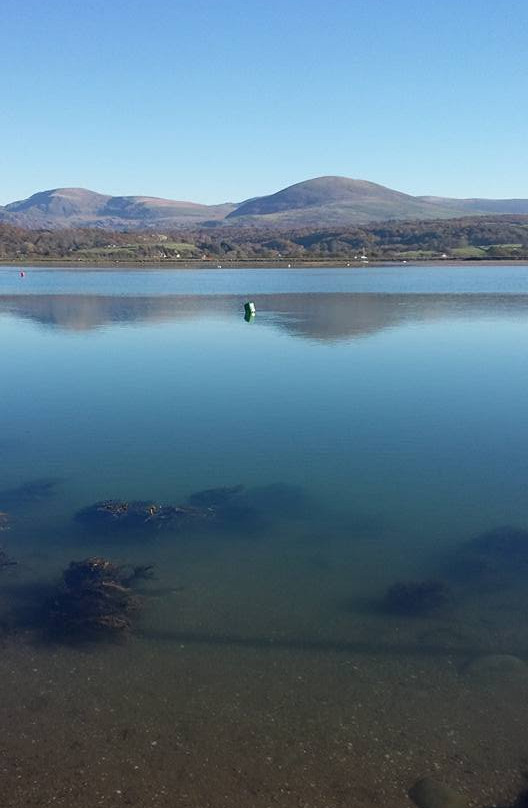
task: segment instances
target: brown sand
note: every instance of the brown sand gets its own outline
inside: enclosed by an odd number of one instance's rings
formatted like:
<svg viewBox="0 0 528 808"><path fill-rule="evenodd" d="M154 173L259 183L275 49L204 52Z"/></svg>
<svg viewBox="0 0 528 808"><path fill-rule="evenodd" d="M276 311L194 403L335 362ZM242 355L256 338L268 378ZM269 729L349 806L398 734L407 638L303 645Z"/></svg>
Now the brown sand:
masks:
<svg viewBox="0 0 528 808"><path fill-rule="evenodd" d="M528 761L528 680L512 677L488 683L459 671L460 659L447 655L372 655L225 643L158 641L134 638L123 645L94 646L84 649L34 644L29 635L8 639L0 656L0 764L2 807L63 806L81 808L131 806L203 808L247 808L251 806L294 808L404 808L411 805L406 792L419 777L435 775L469 797L472 807L509 803L522 786L521 773Z"/></svg>

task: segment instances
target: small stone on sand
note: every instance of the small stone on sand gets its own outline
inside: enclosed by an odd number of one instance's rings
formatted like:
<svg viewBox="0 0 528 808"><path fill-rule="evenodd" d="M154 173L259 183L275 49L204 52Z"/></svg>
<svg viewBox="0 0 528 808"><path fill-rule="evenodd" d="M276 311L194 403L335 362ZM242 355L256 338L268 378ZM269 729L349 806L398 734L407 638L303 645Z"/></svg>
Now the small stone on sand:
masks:
<svg viewBox="0 0 528 808"><path fill-rule="evenodd" d="M430 778L425 778L418 781L409 791L409 795L418 808L466 808L467 804L466 799L452 790L451 788Z"/></svg>
<svg viewBox="0 0 528 808"><path fill-rule="evenodd" d="M520 659L512 655L502 654L493 654L478 657L470 662L464 669L464 673L474 679L485 682L491 680L501 679L506 680L527 678L528 682L528 666Z"/></svg>

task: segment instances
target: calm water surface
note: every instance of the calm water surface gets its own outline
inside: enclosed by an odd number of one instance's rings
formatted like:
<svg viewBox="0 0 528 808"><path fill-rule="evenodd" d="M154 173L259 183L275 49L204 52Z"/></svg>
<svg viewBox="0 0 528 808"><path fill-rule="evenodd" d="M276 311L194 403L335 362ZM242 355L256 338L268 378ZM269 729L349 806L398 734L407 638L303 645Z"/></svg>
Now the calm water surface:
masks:
<svg viewBox="0 0 528 808"><path fill-rule="evenodd" d="M527 266L307 270L94 271L0 270L0 334L2 357L0 507L13 521L2 542L19 566L2 571L1 618L5 636L0 688L3 706L0 761L7 805L302 806L309 808L410 806L407 791L419 777L433 774L468 796L473 806L509 805L522 787L527 755L528 682L522 662L528 655L526 571L528 545L488 541L484 552L476 537L505 524L528 530L528 270ZM68 561L98 554L123 562L156 564L156 579L146 584L143 614L136 632L125 643L69 645L46 639L35 617ZM178 504L200 489L237 485L253 510L223 530L102 533L73 520L78 509L107 498ZM448 603L432 613L401 615L383 609L385 590L396 581L441 579L449 589ZM34 480L50 481L48 496L25 495L23 485ZM257 317L245 323L242 303L256 301Z"/></svg>

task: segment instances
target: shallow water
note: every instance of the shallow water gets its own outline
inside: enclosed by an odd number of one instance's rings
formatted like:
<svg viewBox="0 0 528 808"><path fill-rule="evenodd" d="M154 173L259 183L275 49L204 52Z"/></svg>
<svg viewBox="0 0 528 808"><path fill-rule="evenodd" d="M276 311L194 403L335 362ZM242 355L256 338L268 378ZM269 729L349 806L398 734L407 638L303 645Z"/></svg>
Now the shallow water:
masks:
<svg viewBox="0 0 528 808"><path fill-rule="evenodd" d="M500 549L486 557L487 572L475 571L473 537L507 523L527 530L528 267L457 268L91 272L0 269L0 336L3 352L0 511L9 511L12 528L1 535L5 549L20 563L1 572L0 616L5 635L0 680L3 735L0 751L6 805L305 806L409 806L407 791L418 777L433 773L468 795L474 805L508 804L521 787L527 754L528 680L517 669L475 674L475 662L488 653L528 657L525 574L528 549L510 559ZM98 554L126 563L155 563L157 579L147 582L141 621L127 642L73 645L48 639L38 620L48 592L70 560ZM141 499L176 505L202 489L242 484L251 510L244 519L192 530L103 531L74 521L76 511L100 499ZM382 608L385 591L393 582L435 578L451 587L447 606L428 614L390 614ZM250 324L243 319L243 302L254 298L258 314Z"/></svg>

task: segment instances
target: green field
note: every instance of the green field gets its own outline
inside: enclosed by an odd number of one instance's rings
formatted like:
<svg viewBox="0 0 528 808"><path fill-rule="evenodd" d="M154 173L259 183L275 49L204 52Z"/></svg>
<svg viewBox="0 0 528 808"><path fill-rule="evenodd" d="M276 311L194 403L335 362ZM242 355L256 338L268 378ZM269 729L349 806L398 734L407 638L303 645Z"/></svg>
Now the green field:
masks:
<svg viewBox="0 0 528 808"><path fill-rule="evenodd" d="M468 246L466 247L454 248L450 250L450 254L454 257L465 258L482 258L486 257L487 253L485 248L474 246Z"/></svg>

